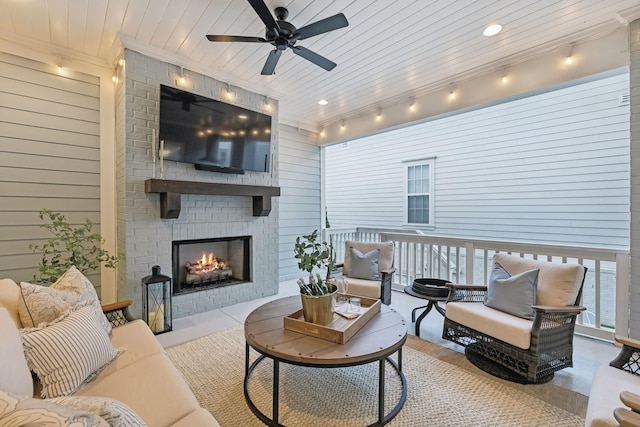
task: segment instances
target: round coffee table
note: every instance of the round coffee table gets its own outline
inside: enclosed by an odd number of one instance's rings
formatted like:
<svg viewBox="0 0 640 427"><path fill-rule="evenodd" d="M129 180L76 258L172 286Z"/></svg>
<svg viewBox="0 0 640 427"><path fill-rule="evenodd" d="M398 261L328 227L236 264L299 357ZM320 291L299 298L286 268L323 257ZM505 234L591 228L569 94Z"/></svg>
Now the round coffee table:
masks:
<svg viewBox="0 0 640 427"><path fill-rule="evenodd" d="M379 361L378 390L378 420L369 426L382 426L395 417L405 403L407 391L406 379L402 371L402 348L407 338L407 327L404 318L397 312L386 305L345 344L340 344L284 329L284 317L301 309L301 297L297 295L272 301L257 308L245 320L244 329L246 344L244 389L245 400L252 412L267 425L282 426L278 421L279 391L279 362L317 368L330 368L356 366ZM272 418L268 417L255 406L249 394L248 385L252 372L265 357L273 360ZM402 386L402 391L399 400L391 411L385 415L384 408L385 380L385 362L389 362L399 376ZM250 348L262 354L250 365ZM397 351L397 363L389 357Z"/></svg>

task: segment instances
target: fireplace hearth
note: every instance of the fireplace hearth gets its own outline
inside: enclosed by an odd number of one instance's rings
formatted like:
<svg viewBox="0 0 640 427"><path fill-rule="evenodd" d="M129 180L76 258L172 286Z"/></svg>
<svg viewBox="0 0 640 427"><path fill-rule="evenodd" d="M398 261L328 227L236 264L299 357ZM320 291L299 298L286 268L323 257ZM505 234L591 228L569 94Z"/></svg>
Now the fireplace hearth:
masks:
<svg viewBox="0 0 640 427"><path fill-rule="evenodd" d="M236 236L231 237L174 241L172 245L173 275L173 295L177 295L247 282L251 281L250 269L251 249L251 236Z"/></svg>

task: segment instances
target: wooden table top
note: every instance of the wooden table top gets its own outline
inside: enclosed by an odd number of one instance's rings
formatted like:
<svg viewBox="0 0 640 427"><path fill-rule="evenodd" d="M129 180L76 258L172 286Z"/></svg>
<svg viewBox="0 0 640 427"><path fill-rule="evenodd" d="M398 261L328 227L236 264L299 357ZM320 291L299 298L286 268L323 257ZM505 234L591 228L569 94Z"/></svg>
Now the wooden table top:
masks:
<svg viewBox="0 0 640 427"><path fill-rule="evenodd" d="M398 350L407 339L407 325L402 315L383 304L381 310L344 345L284 329L284 318L302 308L300 295L296 295L269 302L255 309L246 319L244 327L245 339L250 346L261 353L283 360L301 364L322 366L356 364L375 360Z"/></svg>

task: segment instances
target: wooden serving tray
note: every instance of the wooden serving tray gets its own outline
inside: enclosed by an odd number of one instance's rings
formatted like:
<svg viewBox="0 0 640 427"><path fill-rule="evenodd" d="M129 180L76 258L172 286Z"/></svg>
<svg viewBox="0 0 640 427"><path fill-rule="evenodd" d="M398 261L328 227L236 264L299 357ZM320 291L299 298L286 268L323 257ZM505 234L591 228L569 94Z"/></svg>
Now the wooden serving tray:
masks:
<svg viewBox="0 0 640 427"><path fill-rule="evenodd" d="M284 329L300 333L340 344L344 344L351 338L376 314L381 310L381 301L378 299L372 299L361 296L361 315L354 319L348 319L334 313L333 319L330 324L325 326L304 321L302 309L284 317Z"/></svg>

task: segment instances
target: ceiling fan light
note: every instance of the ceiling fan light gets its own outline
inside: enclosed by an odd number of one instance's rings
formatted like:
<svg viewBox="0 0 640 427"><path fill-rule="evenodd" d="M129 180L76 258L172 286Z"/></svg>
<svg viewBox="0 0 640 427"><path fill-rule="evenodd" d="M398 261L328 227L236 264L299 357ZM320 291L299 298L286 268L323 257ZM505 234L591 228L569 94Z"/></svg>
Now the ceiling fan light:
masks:
<svg viewBox="0 0 640 427"><path fill-rule="evenodd" d="M502 25L498 24L491 24L486 27L483 32L483 35L489 37L493 36L499 33L502 29Z"/></svg>

